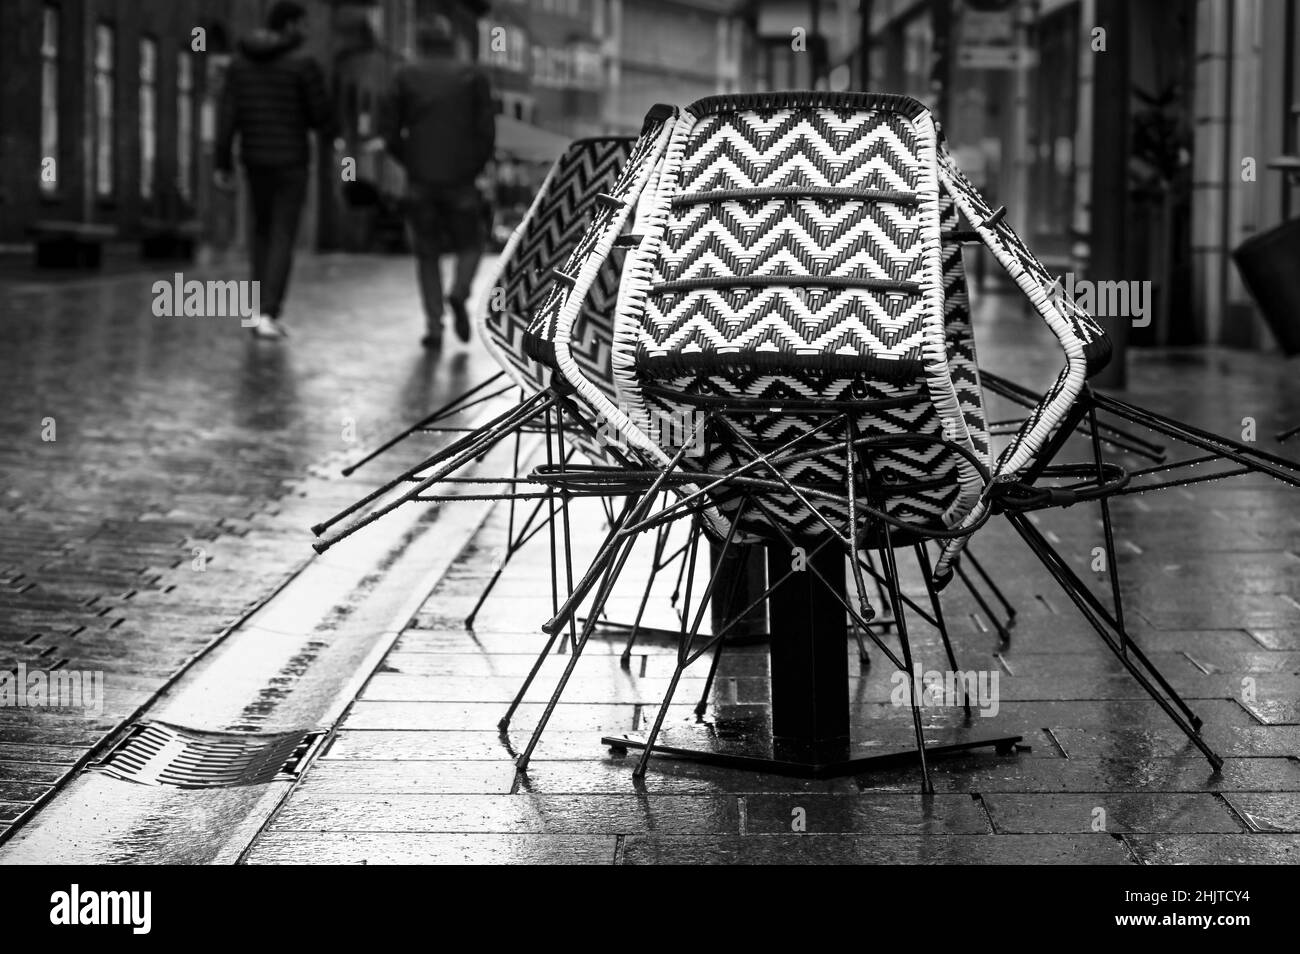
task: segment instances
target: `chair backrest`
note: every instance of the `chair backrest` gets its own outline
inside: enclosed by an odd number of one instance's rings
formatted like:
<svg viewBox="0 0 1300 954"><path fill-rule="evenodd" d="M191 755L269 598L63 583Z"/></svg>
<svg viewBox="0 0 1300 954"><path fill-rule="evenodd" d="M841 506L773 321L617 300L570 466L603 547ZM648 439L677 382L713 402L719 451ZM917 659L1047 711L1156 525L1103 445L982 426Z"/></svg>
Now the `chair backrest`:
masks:
<svg viewBox="0 0 1300 954"><path fill-rule="evenodd" d="M524 351L524 336L531 321L546 301L555 269L562 268L591 224L597 204L596 197L612 188L631 152L635 137L612 136L578 139L570 145L552 167L525 216L513 232L501 256L485 304L477 316L480 336L497 362L519 386L531 395L547 386L551 370L533 359ZM582 301L575 319L576 359L590 379L601 382L613 394L611 356L613 312L618 291L622 253L616 253L603 263ZM570 422L565 435L589 457L605 460L604 448L577 422Z"/></svg>
<svg viewBox="0 0 1300 954"><path fill-rule="evenodd" d="M874 450L870 457L883 510L907 523L943 529L961 520L974 506L984 483L969 458L980 456L961 406L979 403L978 384L960 398L950 368L936 134L930 114L916 101L891 95L802 93L712 97L688 106L672 134L654 200L661 223L629 260L616 328L616 378L631 419L645 434L664 434L662 421L679 422L726 404L731 438L716 432L704 456L685 465L721 474L825 424L827 412L850 411L859 436L904 435L926 442ZM827 428L799 448L819 451L780 468L791 483L845 494L847 427ZM795 494L774 491L756 496L760 506L741 529L748 534L770 535L774 519L793 537L817 537L827 527ZM816 508L842 528L848 513L829 503Z"/></svg>
<svg viewBox="0 0 1300 954"><path fill-rule="evenodd" d="M683 465L704 474L729 473L748 459L823 425L827 411L850 416L857 434L881 440L869 454L873 490L886 513L922 531L970 527L983 515L989 446L959 247L957 211L1010 274L1057 337L1066 360L1056 382L1000 455L993 476L1013 475L1031 464L1078 395L1087 376L1105 363L1110 347L1094 320L1061 294L1003 218L988 208L948 155L928 110L910 98L889 95L803 92L709 97L686 108L654 107L612 192L598 197L600 206L525 336L525 351L559 372L605 426L623 435L644 460L666 466L680 448L655 437L683 434L702 409L727 409L727 439L713 435L703 455ZM585 372L572 355L584 299L635 210L614 324L613 387ZM818 452L783 463L781 475L800 486L843 488L847 473L842 444L851 432L818 432ZM745 535L771 536L771 520L795 536L818 536L826 527L796 494L764 492L762 517L745 523ZM727 500L707 513L719 533L730 528ZM964 541L949 539L935 570L942 576ZM827 505L836 525L848 517L841 507Z"/></svg>

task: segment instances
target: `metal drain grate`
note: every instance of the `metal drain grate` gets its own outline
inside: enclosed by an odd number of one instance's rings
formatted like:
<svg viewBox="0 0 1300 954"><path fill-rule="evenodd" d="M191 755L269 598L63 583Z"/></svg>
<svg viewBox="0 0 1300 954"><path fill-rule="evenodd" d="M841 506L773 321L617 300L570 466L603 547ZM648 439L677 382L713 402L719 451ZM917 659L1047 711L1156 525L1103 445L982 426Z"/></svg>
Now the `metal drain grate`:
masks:
<svg viewBox="0 0 1300 954"><path fill-rule="evenodd" d="M145 722L132 726L127 736L93 769L120 779L150 785L191 788L236 787L296 778L308 755L326 734L320 730L299 730L270 734L259 734L200 731L160 722Z"/></svg>

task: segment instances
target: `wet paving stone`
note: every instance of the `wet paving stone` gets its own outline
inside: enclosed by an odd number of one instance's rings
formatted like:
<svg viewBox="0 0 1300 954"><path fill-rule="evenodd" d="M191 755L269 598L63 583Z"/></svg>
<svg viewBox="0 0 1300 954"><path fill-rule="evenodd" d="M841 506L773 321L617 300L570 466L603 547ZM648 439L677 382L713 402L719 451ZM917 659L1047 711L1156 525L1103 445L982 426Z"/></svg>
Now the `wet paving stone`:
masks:
<svg viewBox="0 0 1300 954"><path fill-rule="evenodd" d="M527 746L529 735L527 730L512 731L509 739L503 739L495 732L397 730L381 731L343 730L335 738L328 751L330 758L370 761L419 760L513 761ZM588 758L603 755L606 749L599 744L599 733L576 732L553 729L546 732L534 752L533 759L542 760Z"/></svg>
<svg viewBox="0 0 1300 954"><path fill-rule="evenodd" d="M1096 832L1125 833L1132 832L1155 833L1169 832L1192 833L1239 832L1244 827L1220 799L1209 794L1129 793L1100 792L1089 794L988 794L984 799L996 831L1000 833L1079 833Z"/></svg>
<svg viewBox="0 0 1300 954"><path fill-rule="evenodd" d="M1139 835L1124 835L1126 842L1141 863L1151 865L1287 864L1294 865L1300 862L1300 835L1276 834L1224 835Z"/></svg>
<svg viewBox="0 0 1300 954"><path fill-rule="evenodd" d="M1170 757L1183 754L1191 755L1197 751L1188 740L1173 724L1144 730L1120 728L1103 731L1084 727L1080 728L1065 726L1053 729L1053 734L1066 753L1072 758ZM1201 732L1212 747L1223 757L1253 757L1288 758L1300 753L1300 726L1216 726L1208 723Z"/></svg>
<svg viewBox="0 0 1300 954"><path fill-rule="evenodd" d="M1258 721L1270 725L1300 725L1300 700L1286 699L1256 699L1241 702L1244 709L1250 712Z"/></svg>
<svg viewBox="0 0 1300 954"><path fill-rule="evenodd" d="M304 792L281 811L270 827L274 831L390 831L413 832L482 832L520 834L617 834L654 832L705 833L739 832L740 810L736 799L722 796L584 796L519 794L509 795L436 795L388 794L376 796L315 795Z"/></svg>
<svg viewBox="0 0 1300 954"><path fill-rule="evenodd" d="M262 837L246 859L247 864L426 864L430 865L513 864L614 864L617 836L569 834L458 834L323 832L305 834L298 832L269 832Z"/></svg>
<svg viewBox="0 0 1300 954"><path fill-rule="evenodd" d="M9 780L0 780L0 801L17 803L34 801L41 797L47 790L47 786L43 780L34 779L25 781Z"/></svg>
<svg viewBox="0 0 1300 954"><path fill-rule="evenodd" d="M1273 833L1277 832L1300 833L1300 796L1293 792L1236 792L1224 795L1225 799L1253 831Z"/></svg>
<svg viewBox="0 0 1300 954"><path fill-rule="evenodd" d="M30 782L38 782L43 785L42 793L48 789L48 784L56 781L66 773L66 766L58 763L48 762L29 762L0 759L0 772L6 780L4 784L19 785Z"/></svg>
<svg viewBox="0 0 1300 954"><path fill-rule="evenodd" d="M103 670L110 693L105 719L74 726L58 715L17 721L0 717L0 743L94 745L311 556L309 526L328 510L330 494L297 499L312 472L334 481L343 460L475 380L491 361L480 348L432 360L418 347L419 309L416 290L403 259L307 259L298 262L293 301L301 316L294 339L279 348L258 346L234 324L156 320L147 308L153 276L144 273L82 283L29 286L10 295L0 346L0 397L7 409L0 426L0 471L6 491L0 502L0 667L61 665ZM355 315L382 301L393 307L358 336ZM384 475L377 471L337 491L342 502L353 500ZM358 439L349 445L340 437L343 418L353 420ZM56 441L41 440L42 419L56 419ZM287 498L302 505L276 506Z"/></svg>
<svg viewBox="0 0 1300 954"><path fill-rule="evenodd" d="M405 794L509 794L515 784L516 774L514 763L494 761L352 761L328 758L317 763L302 785L302 792L329 795L366 795L392 793Z"/></svg>
<svg viewBox="0 0 1300 954"><path fill-rule="evenodd" d="M742 772L680 760L655 760L643 781L635 784L650 793L667 795L716 794L746 795L780 793L801 793L850 795L858 791L851 778L806 779ZM636 753L620 754L606 751L604 760L585 759L536 761L529 766L527 775L519 778L519 790L535 793L568 794L623 795L634 789L631 774L637 763ZM914 780L909 790L916 788Z"/></svg>
<svg viewBox="0 0 1300 954"><path fill-rule="evenodd" d="M971 864L1134 864L1131 854L1118 839L1104 835L942 835L934 836L892 835L757 835L741 837L712 837L630 836L623 842L619 863L661 865L678 864L745 865L766 864L860 864L883 865L922 864L950 865Z"/></svg>
<svg viewBox="0 0 1300 954"><path fill-rule="evenodd" d="M928 796L898 793L865 793L850 795L801 793L788 795L749 795L744 798L744 834L774 834L798 831L816 834L891 834L936 835L992 833L993 829L981 802L976 798L960 794Z"/></svg>
<svg viewBox="0 0 1300 954"><path fill-rule="evenodd" d="M1010 757L981 752L933 761L936 796L923 800L914 766L831 780L786 779L656 759L642 785L631 778L635 755L611 753L599 736L648 727L672 672L674 639L643 635L624 668L625 632L596 634L525 775L514 765L568 656L552 655L506 734L496 724L545 641L538 627L551 610L545 539L516 556L470 632L464 624L505 543L504 507L496 510L407 628L247 858L250 863L309 862L855 863L1159 863L1189 859L1294 861L1300 742L1294 704L1300 696L1300 530L1294 492L1255 480L1117 500L1114 516L1132 634L1206 720L1205 735L1229 760L1218 776L1141 690L1004 523L990 523L973 546L1019 610L1009 645L1001 645L975 601L954 587L943 597L961 667L999 673L999 715L964 726L958 710L925 710L926 738L1023 733L1027 749ZM134 287L28 294L25 320L1 330L0 394L10 411L0 428L0 628L0 666L38 660L103 669L117 696L98 718L0 716L0 835L19 809L91 751L133 709L309 557L307 526L357 497L391 469L343 482L337 465L480 377L489 362L479 349L430 361L417 352L418 310L406 260L340 259L301 264L301 331L285 349L263 349L210 325L153 322ZM1294 376L1279 359L1216 353L1213 364L1182 364L1140 353L1131 397L1214 427L1239 427L1222 394L1278 411L1294 392ZM689 670L668 719L673 731L705 731L716 719L767 719L766 647L728 647L703 727L691 712L709 659ZM874 667L850 670L855 735L882 748L912 746L910 712L890 703L891 674L873 649ZM1106 591L1088 563L1102 533L1094 511L1079 506L1038 520L1071 565ZM1040 343L993 317L981 351L988 366L1034 381ZM610 619L630 619L639 607L647 557L639 548L609 607ZM603 531L599 506L585 501L574 551L583 567ZM678 626L663 574L651 595L648 625ZM944 659L936 634L917 624L914 647L927 665ZM38 441L39 420L48 413L59 418L58 442ZM357 315L392 314L399 319L357 334ZM359 440L347 446L339 436L343 417L355 419ZM903 587L919 598L917 570L904 560ZM804 809L807 833L790 832L793 807ZM1107 809L1107 832L1092 831L1094 807Z"/></svg>
<svg viewBox="0 0 1300 954"><path fill-rule="evenodd" d="M0 801L0 822L7 823L13 823L25 812L31 808L30 802L12 802Z"/></svg>
<svg viewBox="0 0 1300 954"><path fill-rule="evenodd" d="M1248 633L1267 649L1281 651L1300 651L1300 627L1290 627L1282 629L1260 628L1251 628Z"/></svg>
<svg viewBox="0 0 1300 954"><path fill-rule="evenodd" d="M457 728L462 725L494 733L508 706L504 703L386 702L361 700L355 706L343 726L349 730L421 730L438 731ZM585 705L562 702L551 715L548 726L558 731L587 730L592 733L629 731L635 727L636 706L632 704L606 703ZM512 734L531 731L545 706L537 701L521 704L512 721Z"/></svg>
<svg viewBox="0 0 1300 954"><path fill-rule="evenodd" d="M1202 757L1106 759L1031 759L1020 757L992 761L976 756L956 756L935 761L931 772L937 790L977 793L1165 792L1182 793L1207 792L1300 791L1300 761L1290 758L1226 758L1222 772L1216 775ZM893 769L856 777L863 791L895 790L912 791L915 787L915 773L909 769Z"/></svg>

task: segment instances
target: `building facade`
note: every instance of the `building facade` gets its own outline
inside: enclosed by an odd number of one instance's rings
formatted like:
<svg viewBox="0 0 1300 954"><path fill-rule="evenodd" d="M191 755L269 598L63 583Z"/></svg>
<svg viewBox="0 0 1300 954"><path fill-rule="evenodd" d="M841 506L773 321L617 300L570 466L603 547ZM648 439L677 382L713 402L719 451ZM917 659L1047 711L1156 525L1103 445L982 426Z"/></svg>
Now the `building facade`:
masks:
<svg viewBox="0 0 1300 954"><path fill-rule="evenodd" d="M872 0L869 85L929 96L964 164L973 163L995 201L1007 205L1009 218L1053 268L1099 281L1151 282L1151 313L1138 320L1103 318L1114 338L1137 345L1219 344L1272 349L1273 340L1231 262L1233 248L1300 211L1296 188L1269 164L1298 153L1295 106L1300 100L1298 4L1293 0L954 0L942 3Z"/></svg>
<svg viewBox="0 0 1300 954"><path fill-rule="evenodd" d="M74 222L110 227L126 243L157 227L192 225L202 234L205 251L219 255L238 251L245 242L245 205L242 194L217 191L212 183L217 106L225 73L242 37L263 24L270 0L8 0L0 5L0 60L6 64L7 81L0 88L0 245L15 246L29 241L32 226L44 222ZM379 102L392 69L408 54L417 10L415 0L302 0L308 11L309 34L305 48L324 68L343 132L339 150L333 143L318 143L314 178L298 239L304 247L347 248L358 233L342 193L342 160L352 160L358 177L395 187L393 169L361 146L374 132Z"/></svg>

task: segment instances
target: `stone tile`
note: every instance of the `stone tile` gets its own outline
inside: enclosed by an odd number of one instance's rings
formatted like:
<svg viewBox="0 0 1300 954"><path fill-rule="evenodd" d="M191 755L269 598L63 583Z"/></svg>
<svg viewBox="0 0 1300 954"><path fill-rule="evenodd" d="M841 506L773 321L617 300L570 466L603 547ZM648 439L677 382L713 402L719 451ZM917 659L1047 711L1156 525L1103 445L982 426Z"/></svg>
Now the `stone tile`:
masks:
<svg viewBox="0 0 1300 954"><path fill-rule="evenodd" d="M1156 726L1149 729L1118 728L1105 731L1084 727L1061 726L1053 729L1053 734L1070 758L1095 758L1170 757L1178 755L1192 755L1198 751L1182 732L1171 722L1166 726ZM1300 749L1300 726L1218 726L1208 723L1201 731L1208 744L1222 757L1261 757L1282 758L1294 756Z"/></svg>
<svg viewBox="0 0 1300 954"><path fill-rule="evenodd" d="M456 728L467 723L486 731L495 731L507 708L506 703L383 702L360 700L353 707L343 726L349 729L364 730L440 730ZM586 729L596 733L604 731L628 731L633 727L637 707L633 704L580 704L563 702L553 711L547 727L558 731ZM531 702L520 705L512 722L512 731L531 730L544 710L544 703Z"/></svg>
<svg viewBox="0 0 1300 954"><path fill-rule="evenodd" d="M1133 864L1131 855L1119 839L1106 835L959 835L907 836L789 834L710 837L688 837L661 835L631 835L622 843L621 864L710 864L717 865L758 864L766 865L797 864L905 865L918 864L952 865L969 864Z"/></svg>
<svg viewBox="0 0 1300 954"><path fill-rule="evenodd" d="M327 752L332 759L374 761L514 761L528 744L529 732L513 732L504 741L497 733L480 731L403 731L399 730L369 731L345 730L338 733ZM566 760L603 757L608 748L600 745L600 733L567 731L553 728L545 733L533 755L534 760Z"/></svg>
<svg viewBox="0 0 1300 954"><path fill-rule="evenodd" d="M391 794L368 796L303 793L284 807L272 824L272 831L312 831L491 832L506 834L583 834L588 835L663 832L702 834L739 832L739 811L736 798L709 795L691 796L580 796L520 794L510 795L433 795Z"/></svg>
<svg viewBox="0 0 1300 954"><path fill-rule="evenodd" d="M1280 629L1258 628L1252 628L1248 631L1255 639L1267 649L1281 651L1300 651L1300 626L1293 626Z"/></svg>
<svg viewBox="0 0 1300 954"><path fill-rule="evenodd" d="M300 790L305 793L328 795L367 795L392 793L411 794L510 794L517 773L514 764L508 761L450 761L350 760L326 758L317 762L301 783Z"/></svg>
<svg viewBox="0 0 1300 954"><path fill-rule="evenodd" d="M617 837L608 835L556 834L449 833L333 832L287 832L271 831L261 837L246 859L247 864L311 864L332 865L382 864L417 865L614 864Z"/></svg>
<svg viewBox="0 0 1300 954"><path fill-rule="evenodd" d="M1132 832L1155 833L1213 833L1242 831L1242 825L1217 797L1207 794L1130 793L1099 792L1090 794L1027 794L999 793L986 795L984 799L997 833L1082 833L1101 831L1117 834Z"/></svg>
<svg viewBox="0 0 1300 954"><path fill-rule="evenodd" d="M1286 834L1153 835L1125 835L1125 840L1141 863L1154 865L1295 864L1300 863L1300 835Z"/></svg>
<svg viewBox="0 0 1300 954"><path fill-rule="evenodd" d="M541 794L562 794L623 795L643 790L649 793L667 795L796 793L849 794L859 791L851 778L821 779L803 779L732 770L677 759L653 759L643 781L638 782L631 777L640 753L632 752L622 755L607 752L604 759L542 760L530 764L527 774L519 779L520 790ZM913 777L907 790L916 790L917 784Z"/></svg>
<svg viewBox="0 0 1300 954"><path fill-rule="evenodd" d="M48 789L48 785L42 780L34 780L20 781L9 779L0 774L0 801L15 803L20 802L31 802L41 797ZM0 763L0 773L4 773L6 767Z"/></svg>
<svg viewBox="0 0 1300 954"><path fill-rule="evenodd" d="M1226 758L1222 772L1216 776L1204 759L1194 755L1174 758L1097 759L1033 758L990 758L984 755L964 755L932 760L931 775L937 791L977 793L1164 792L1300 791L1300 761L1287 758ZM916 773L911 767L876 771L858 776L855 781L863 791L915 791Z"/></svg>
<svg viewBox="0 0 1300 954"><path fill-rule="evenodd" d="M1244 701L1240 704L1259 721L1269 725L1300 725L1300 701L1292 699L1256 699L1249 701Z"/></svg>
<svg viewBox="0 0 1300 954"><path fill-rule="evenodd" d="M16 802L0 801L0 822L9 823L13 823L26 811L31 808L30 802Z"/></svg>
<svg viewBox="0 0 1300 954"><path fill-rule="evenodd" d="M980 801L968 795L954 794L928 797L917 794L889 793L833 794L794 793L786 795L749 795L744 798L744 834L774 834L795 832L800 824L808 834L900 834L936 836L959 834L992 833L992 827Z"/></svg>
<svg viewBox="0 0 1300 954"><path fill-rule="evenodd" d="M7 596L0 614L0 666L48 664L66 658L66 668L103 669L110 693L104 719L75 724L53 712L25 718L0 717L0 766L50 759L59 766L81 755L50 747L57 742L86 749L100 740L311 554L307 526L382 480L384 467L346 482L337 477L337 461L356 452L340 440L338 421L344 414L357 421L359 444L368 443L458 391L493 363L477 348L455 360L429 362L416 346L418 323L380 322L358 341L354 315L384 299L415 316L418 294L402 261L376 259L315 260L308 256L299 261L292 299L313 318L289 349L253 349L237 323L154 321L147 307L153 277L143 272L112 281L46 285L21 291L6 315L6 348L0 349L0 399L6 408L0 466L6 493L1 504L0 539ZM337 490L318 480L311 504L291 499L312 470L326 472ZM57 441L46 444L28 424L49 415L57 419ZM195 546L209 559L202 573L192 570ZM330 373L302 375L300 368L328 368ZM22 743L28 751L15 757L9 743ZM281 510L298 516L277 522Z"/></svg>
<svg viewBox="0 0 1300 954"><path fill-rule="evenodd" d="M1224 795L1226 800L1253 831L1275 833L1279 832L1300 833L1300 796L1293 792L1235 792Z"/></svg>

